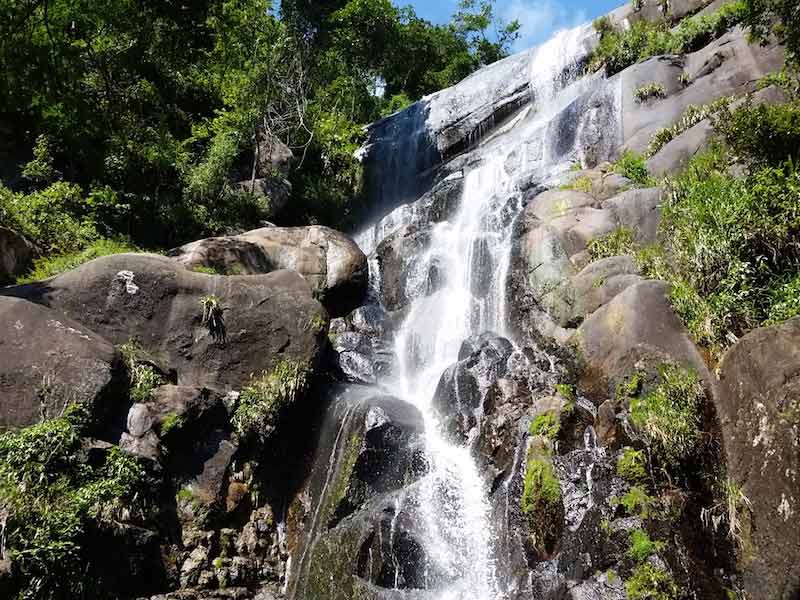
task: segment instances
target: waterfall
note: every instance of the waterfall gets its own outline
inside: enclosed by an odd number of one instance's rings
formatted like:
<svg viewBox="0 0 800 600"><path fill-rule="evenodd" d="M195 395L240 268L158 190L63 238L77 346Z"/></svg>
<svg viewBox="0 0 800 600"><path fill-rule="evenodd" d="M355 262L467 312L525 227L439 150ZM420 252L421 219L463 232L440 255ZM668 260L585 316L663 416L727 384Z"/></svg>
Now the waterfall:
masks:
<svg viewBox="0 0 800 600"><path fill-rule="evenodd" d="M454 219L435 225L427 251L412 264L406 292L413 301L395 340L395 349L399 366L396 380L387 386L394 394L417 407L425 418L426 448L431 470L423 482L421 508L426 553L440 581L428 581L439 600L489 600L503 598L502 583L497 580L493 556L494 538L487 495L488 487L477 467L469 442L461 444L446 436L431 402L441 375L447 367L458 360L460 345L472 335L490 332L506 335L505 289L514 220L523 206L508 158L519 146L497 138L484 141L474 163L466 171L460 208ZM514 123L508 134L519 141L547 130L548 121L581 91L569 84L584 53L585 28L559 33L532 56L531 81L535 112L524 122ZM537 161L539 169L563 170L563 157L545 153L521 158L523 162Z"/></svg>
<svg viewBox="0 0 800 600"><path fill-rule="evenodd" d="M461 359L462 344L473 336L489 333L509 338L506 291L515 223L525 204L528 189L556 183L575 161L583 159L582 127L600 104L613 104L613 95L604 90L602 78L579 77L594 30L588 26L558 33L541 47L512 58L497 71L481 71L456 87L424 100L432 104L377 124L386 151L426 145L435 137L433 130L420 133L422 116L440 124L447 111L443 103L458 98L480 103L483 115L504 73L525 65L531 102L475 137L475 145L441 166L440 185L462 190L460 197L446 198L446 209L434 195L425 193L415 201L393 207L400 193L416 187L408 177L430 178L432 153L416 165L403 156L379 158L376 173L388 176L383 194L387 213L355 238L370 260L371 301L376 304L398 277L386 278L380 258L381 243L400 231L423 232L424 243L415 248L402 267L402 321L379 341L393 351L394 365L372 386L356 386L335 399L326 440L317 458L312 493L318 509L310 514L304 545L294 576L296 600L351 597L335 588L337 579L327 569L350 569L354 579L347 584L371 599L498 600L509 598L518 584L510 581L502 531L495 530L489 483L476 459L482 416L482 405L469 410L465 435L456 437L446 428L434 398L444 372ZM345 435L341 406L369 405L378 396L419 416L407 435L425 448L419 452L426 466L404 481L372 497L369 505L350 507L357 512L339 523L330 510L346 496L340 460L331 461L329 452L338 457L349 456L346 444L358 438L359 417L351 418ZM528 360L518 348L507 363L524 371ZM415 142L393 139L388 131L399 135L423 135ZM491 82L484 98L480 98L482 76ZM402 177L392 170L400 158ZM519 81L510 82L516 98Z"/></svg>

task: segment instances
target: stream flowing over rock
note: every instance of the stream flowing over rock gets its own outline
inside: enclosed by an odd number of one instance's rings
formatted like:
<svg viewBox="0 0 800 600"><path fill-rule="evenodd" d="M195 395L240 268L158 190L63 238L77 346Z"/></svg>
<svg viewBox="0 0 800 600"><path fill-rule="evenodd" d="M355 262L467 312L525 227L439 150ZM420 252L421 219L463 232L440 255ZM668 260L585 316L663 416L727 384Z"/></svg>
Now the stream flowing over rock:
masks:
<svg viewBox="0 0 800 600"><path fill-rule="evenodd" d="M634 256L595 256L591 241L622 229L643 247L657 242L665 193L663 184L636 185L609 166L626 150L645 151L654 132L678 122L687 106L755 93L758 79L782 67L785 53L777 42L754 47L739 26L687 56L657 56L610 76L584 73L599 33L588 24L558 33L542 45L500 61L371 125L361 153L370 212L353 238L325 227L267 228L189 243L164 255L126 254L100 258L50 279L0 290L0 429L25 427L59 415L71 404L86 405L99 425L84 445L89 458L117 446L141 459L158 488L153 519L120 523L119 538L96 552L126 576L124 600L540 600L709 599L796 600L800 591L799 411L800 319L757 330L737 341L716 366L698 349L671 304L669 286L649 279ZM699 438L678 475L650 460L655 450L634 415L633 396L659 392L660 377L673 368L690 375ZM644 0L613 11L608 20L622 27L663 18L666 4L675 18L721 6L720 0ZM651 174L672 174L710 140L713 130L707 119L676 138L649 159ZM0 248L15 247L0 276L8 280L33 250L0 228ZM285 180L291 153L278 147L251 176L260 187L275 160ZM665 98L636 103L633 91L649 81L663 85ZM632 596L629 583L643 574L661 578L647 595ZM135 398L137 369L153 378L151 389ZM254 431L241 426L253 404L260 412ZM768 88L755 101L770 102L777 98ZM0 593L7 581L0 553ZM648 465L630 475L630 460Z"/></svg>

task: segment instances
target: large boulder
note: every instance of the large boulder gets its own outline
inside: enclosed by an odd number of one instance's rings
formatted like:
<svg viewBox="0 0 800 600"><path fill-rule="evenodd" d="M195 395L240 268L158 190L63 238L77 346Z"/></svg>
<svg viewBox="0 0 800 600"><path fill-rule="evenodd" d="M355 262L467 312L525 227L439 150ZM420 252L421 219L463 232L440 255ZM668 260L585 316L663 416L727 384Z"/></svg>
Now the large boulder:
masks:
<svg viewBox="0 0 800 600"><path fill-rule="evenodd" d="M248 275L263 274L282 269L294 270L308 280L317 296L334 316L344 316L362 303L368 280L367 258L355 243L345 235L326 227L312 226L292 228L265 227L236 236L212 238L196 241L171 251L168 255L187 268L207 267L221 273L235 275Z"/></svg>
<svg viewBox="0 0 800 600"><path fill-rule="evenodd" d="M716 385L715 403L721 424L729 479L748 501L738 496L735 490L731 499L738 510L743 527L741 535L743 539L740 565L743 572L745 590L750 597L786 600L797 598L800 593L800 317L776 326L755 330L740 340L724 357L719 367L719 379Z"/></svg>
<svg viewBox="0 0 800 600"><path fill-rule="evenodd" d="M176 371L177 385L206 387L224 390L241 388L255 374L271 370L282 359L297 361L312 366L316 365L326 340L327 316L325 309L314 299L308 282L292 271L280 271L258 276L214 276L191 272L166 257L140 254L121 254L94 260L74 270L45 281L3 289L4 294L26 299L60 311L98 333L117 346L136 338L143 349ZM203 301L218 302L223 317L215 327L205 324Z"/></svg>
<svg viewBox="0 0 800 600"><path fill-rule="evenodd" d="M16 277L25 273L32 265L35 252L34 246L26 239L21 235L11 230L4 227L0 227L0 285L6 284L12 282Z"/></svg>
<svg viewBox="0 0 800 600"><path fill-rule="evenodd" d="M668 296L668 287L665 283L656 281L645 281L629 287L585 320L575 334L574 339L586 363L588 376L597 378L598 383L608 383L609 388L596 390L604 394L642 365L652 369L665 362L675 363L693 370L705 381L710 381L710 377L702 357L689 337L683 324L673 311Z"/></svg>
<svg viewBox="0 0 800 600"><path fill-rule="evenodd" d="M124 410L123 406L115 406L117 388L126 381L120 358L111 344L92 330L61 313L22 299L0 296L0 330L4 331L0 339L0 429L26 427L47 418L58 417L70 404L83 403L102 411Z"/></svg>

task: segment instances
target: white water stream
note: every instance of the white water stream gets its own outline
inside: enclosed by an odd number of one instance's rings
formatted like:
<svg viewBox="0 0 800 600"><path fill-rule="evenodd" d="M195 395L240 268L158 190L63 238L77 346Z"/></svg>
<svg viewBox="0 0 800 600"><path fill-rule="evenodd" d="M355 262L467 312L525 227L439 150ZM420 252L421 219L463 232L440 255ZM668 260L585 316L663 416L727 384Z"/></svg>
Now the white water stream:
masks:
<svg viewBox="0 0 800 600"><path fill-rule="evenodd" d="M460 345L472 335L491 332L506 336L505 285L509 262L513 222L522 209L521 196L508 166L512 152L517 162L537 162L537 171L553 176L564 172L572 156L551 156L546 138L538 140L537 150L528 152L530 136L546 137L550 120L579 94L584 84L565 81L565 75L585 54L586 27L559 33L534 54L531 63L531 90L534 100L529 111L483 142L475 165L465 172L463 197L455 218L435 225L427 250L413 262L406 292L413 300L407 316L394 341L398 365L396 381L384 382L388 391L417 407L424 417L430 471L422 483L422 497L419 502L424 546L431 574L428 586L439 600L498 600L504 597L502 582L495 576L493 528L489 516L488 485L481 477L468 442L460 445L445 435L431 402L443 371L458 360ZM369 234L366 246L374 243L374 234ZM431 280L439 288L430 294Z"/></svg>

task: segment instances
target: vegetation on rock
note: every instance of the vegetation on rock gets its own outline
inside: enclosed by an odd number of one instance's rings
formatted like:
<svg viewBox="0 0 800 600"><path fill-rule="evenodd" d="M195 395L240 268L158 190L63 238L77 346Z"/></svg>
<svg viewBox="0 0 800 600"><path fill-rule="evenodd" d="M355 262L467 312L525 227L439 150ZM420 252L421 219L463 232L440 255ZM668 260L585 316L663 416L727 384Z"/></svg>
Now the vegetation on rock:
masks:
<svg viewBox="0 0 800 600"><path fill-rule="evenodd" d="M680 597L678 587L671 575L661 568L649 563L645 563L636 567L632 575L625 582L627 600L676 600Z"/></svg>
<svg viewBox="0 0 800 600"><path fill-rule="evenodd" d="M666 97L666 89L662 84L655 82L650 82L652 83L645 84L636 89L634 93L634 97L637 102L641 103L654 98L662 98Z"/></svg>
<svg viewBox="0 0 800 600"><path fill-rule="evenodd" d="M629 150L623 153L613 166L614 172L627 178L637 184L644 186L648 186L654 183L647 169L645 158Z"/></svg>

